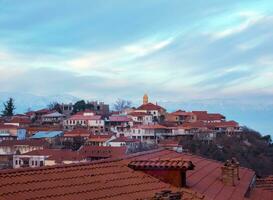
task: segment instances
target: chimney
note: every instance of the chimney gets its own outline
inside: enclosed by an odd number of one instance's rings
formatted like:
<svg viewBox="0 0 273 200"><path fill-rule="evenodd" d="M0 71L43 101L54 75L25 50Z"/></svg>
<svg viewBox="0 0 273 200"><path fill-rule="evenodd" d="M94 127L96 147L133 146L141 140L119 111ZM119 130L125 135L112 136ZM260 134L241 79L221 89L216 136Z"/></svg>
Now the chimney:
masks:
<svg viewBox="0 0 273 200"><path fill-rule="evenodd" d="M182 198L182 194L178 192L174 193L171 192L173 191L167 190L163 190L163 191L156 193L154 197L153 196L152 200L181 200Z"/></svg>
<svg viewBox="0 0 273 200"><path fill-rule="evenodd" d="M127 166L135 170L139 170L144 172L161 180L177 187L187 187L186 175L186 171L189 170L193 170L194 166L192 162L180 159L181 160L175 160L172 159L168 160L141 160L131 161Z"/></svg>
<svg viewBox="0 0 273 200"><path fill-rule="evenodd" d="M224 164L221 169L222 171L222 180L224 184L232 186L235 186L235 179L240 180L239 173L239 163L234 156L231 160L227 160Z"/></svg>

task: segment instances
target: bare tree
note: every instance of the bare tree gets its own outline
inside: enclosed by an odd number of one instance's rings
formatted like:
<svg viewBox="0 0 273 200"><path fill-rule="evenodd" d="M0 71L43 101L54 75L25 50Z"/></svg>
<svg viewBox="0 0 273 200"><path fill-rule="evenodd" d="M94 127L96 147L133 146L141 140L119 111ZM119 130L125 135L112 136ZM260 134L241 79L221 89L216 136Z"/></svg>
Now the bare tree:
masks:
<svg viewBox="0 0 273 200"><path fill-rule="evenodd" d="M115 102L114 107L114 109L117 111L123 111L124 109L131 108L132 104L132 102L128 100L120 99L119 99Z"/></svg>

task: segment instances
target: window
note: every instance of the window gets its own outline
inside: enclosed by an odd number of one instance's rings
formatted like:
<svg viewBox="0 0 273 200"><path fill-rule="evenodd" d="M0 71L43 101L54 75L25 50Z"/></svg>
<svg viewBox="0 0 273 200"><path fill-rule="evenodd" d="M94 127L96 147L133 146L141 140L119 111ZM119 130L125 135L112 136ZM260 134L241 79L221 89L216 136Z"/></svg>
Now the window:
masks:
<svg viewBox="0 0 273 200"><path fill-rule="evenodd" d="M37 159L35 162L35 166L39 165L38 164Z"/></svg>
<svg viewBox="0 0 273 200"><path fill-rule="evenodd" d="M34 161L32 159L32 164L30 165L34 166Z"/></svg>
<svg viewBox="0 0 273 200"><path fill-rule="evenodd" d="M44 165L43 161L40 161L40 166L43 166Z"/></svg>
<svg viewBox="0 0 273 200"><path fill-rule="evenodd" d="M15 163L15 165L18 165L18 160L16 160Z"/></svg>

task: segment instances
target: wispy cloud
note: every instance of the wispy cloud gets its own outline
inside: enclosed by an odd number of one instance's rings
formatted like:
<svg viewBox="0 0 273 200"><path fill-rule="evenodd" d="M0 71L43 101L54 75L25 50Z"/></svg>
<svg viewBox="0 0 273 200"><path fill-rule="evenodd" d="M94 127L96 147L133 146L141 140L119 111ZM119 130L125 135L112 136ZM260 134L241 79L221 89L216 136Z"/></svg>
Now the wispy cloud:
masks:
<svg viewBox="0 0 273 200"><path fill-rule="evenodd" d="M200 0L196 2L172 1L142 1L137 4L127 3L123 1L107 4L96 1L92 2L92 6L84 0L79 3L65 3L61 0L54 4L50 2L39 2L31 0L23 7L21 1L15 1L0 4L0 76L1 90L20 91L24 90L34 93L39 93L43 91L47 94L59 92L77 95L84 97L95 97L110 100L118 96L136 98L146 91L161 99L206 98L224 96L238 96L251 93L267 93L271 88L272 57L273 46L272 39L273 34L272 22L273 4L265 0L258 2L252 0L240 2L233 0L226 2L215 1L205 2ZM160 10L160 12L151 12L151 10Z"/></svg>
<svg viewBox="0 0 273 200"><path fill-rule="evenodd" d="M85 52L84 54L72 59L67 62L67 66L80 73L82 70L86 70L85 72L97 70L98 71L103 71L106 69L105 73L114 72L121 72L124 70L120 67L126 65L131 61L140 57L148 56L161 50L168 46L173 40L173 38L169 38L165 39L150 39L152 40L147 39L139 41L126 45L121 46L116 48L102 51Z"/></svg>
<svg viewBox="0 0 273 200"><path fill-rule="evenodd" d="M231 36L232 35L237 34L244 31L257 23L261 20L263 19L264 15L258 12L252 11L241 11L243 12L236 13L231 16L233 17L228 17L227 20L229 19L232 21L234 21L234 24L228 25L228 27L227 28L223 28L223 30L218 30L214 32L208 33L212 39L220 39Z"/></svg>

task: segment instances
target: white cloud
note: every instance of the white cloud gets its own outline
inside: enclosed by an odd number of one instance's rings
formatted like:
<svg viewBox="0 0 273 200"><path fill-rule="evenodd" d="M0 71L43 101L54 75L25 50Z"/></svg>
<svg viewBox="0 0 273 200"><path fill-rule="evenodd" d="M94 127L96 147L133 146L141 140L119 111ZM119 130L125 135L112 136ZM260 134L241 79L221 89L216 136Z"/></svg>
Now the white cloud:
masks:
<svg viewBox="0 0 273 200"><path fill-rule="evenodd" d="M216 40L224 38L242 32L250 27L254 25L265 17L261 13L250 11L245 11L243 12L239 12L234 15L235 16L230 18L233 20L236 19L241 21L240 23L229 27L222 30L216 31L209 33L212 39Z"/></svg>
<svg viewBox="0 0 273 200"><path fill-rule="evenodd" d="M133 44L129 44L129 45L123 47L124 51L136 57L139 57L148 55L160 50L171 44L174 38L169 38L164 40L158 41L143 41L137 42Z"/></svg>
<svg viewBox="0 0 273 200"><path fill-rule="evenodd" d="M122 67L126 63L137 58L150 55L168 46L173 40L173 38L168 38L160 40L152 39L147 39L136 42L131 44L125 45L115 49L110 49L105 51L95 52L86 52L81 56L70 60L65 63L71 68L71 69L81 73L83 69L89 71L91 70L104 71L105 73L114 71L119 72L123 71Z"/></svg>

